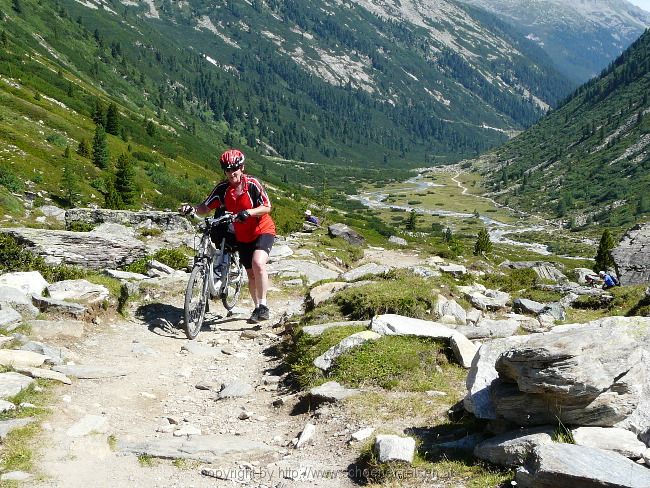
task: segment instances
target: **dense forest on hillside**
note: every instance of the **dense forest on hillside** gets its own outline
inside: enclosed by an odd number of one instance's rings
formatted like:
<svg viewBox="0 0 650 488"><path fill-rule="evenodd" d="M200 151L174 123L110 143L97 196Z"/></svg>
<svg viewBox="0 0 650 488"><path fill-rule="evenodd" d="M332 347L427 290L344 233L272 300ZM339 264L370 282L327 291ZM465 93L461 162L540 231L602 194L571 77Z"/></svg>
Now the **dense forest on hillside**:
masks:
<svg viewBox="0 0 650 488"><path fill-rule="evenodd" d="M536 125L495 152L496 164L490 165L491 185L502 201L526 210L544 209L558 217L565 219L570 227L577 228L590 223L602 225L625 225L650 214L650 105L648 101L650 90L650 30L646 32L598 77L578 89L558 110L551 113Z"/></svg>

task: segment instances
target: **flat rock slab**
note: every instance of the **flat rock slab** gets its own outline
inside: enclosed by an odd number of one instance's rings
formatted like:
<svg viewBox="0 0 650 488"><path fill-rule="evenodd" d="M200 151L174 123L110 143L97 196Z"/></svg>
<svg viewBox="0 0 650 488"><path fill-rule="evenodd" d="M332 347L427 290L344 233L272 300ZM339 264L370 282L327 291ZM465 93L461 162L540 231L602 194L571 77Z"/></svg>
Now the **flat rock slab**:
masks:
<svg viewBox="0 0 650 488"><path fill-rule="evenodd" d="M296 277L305 276L308 286L318 281L326 279L334 279L338 277L338 273L316 263L311 261L297 260L284 260L276 263L272 263L268 266L269 274L277 274L283 276Z"/></svg>
<svg viewBox="0 0 650 488"><path fill-rule="evenodd" d="M26 417L28 418L23 418L0 421L0 440L4 440L9 432L15 429L24 427L29 424L35 421L36 419L32 417Z"/></svg>
<svg viewBox="0 0 650 488"><path fill-rule="evenodd" d="M74 424L66 431L66 435L70 437L81 437L93 434L102 434L108 432L108 425L106 417L99 415L86 415Z"/></svg>
<svg viewBox="0 0 650 488"><path fill-rule="evenodd" d="M5 400L0 400L0 413L3 413L8 411L15 410L16 407L14 403L9 402Z"/></svg>
<svg viewBox="0 0 650 488"><path fill-rule="evenodd" d="M474 326L458 326L455 330L461 333L469 339L501 338L513 336L520 326L519 322L513 319L500 320L486 319L484 318L479 320L478 324Z"/></svg>
<svg viewBox="0 0 650 488"><path fill-rule="evenodd" d="M244 456L248 458L257 455L262 455L277 450L261 442L255 441L238 436L224 436L216 435L191 436L189 439L176 437L167 439L156 439L138 442L118 441L118 447L120 451L133 453L139 455L146 455L154 457L170 459L191 459L209 463L215 463L225 458L235 456L239 457Z"/></svg>
<svg viewBox="0 0 650 488"><path fill-rule="evenodd" d="M571 430L575 444L604 450L608 450L616 452L626 457L636 459L641 458L646 448L645 444L639 440L633 432L624 429L616 428L590 427L580 427Z"/></svg>
<svg viewBox="0 0 650 488"><path fill-rule="evenodd" d="M311 397L317 400L329 402L336 402L344 400L352 396L359 395L361 391L357 389L350 389L345 387L334 381L330 381L323 384L310 390Z"/></svg>
<svg viewBox="0 0 650 488"><path fill-rule="evenodd" d="M126 376L128 373L122 369L108 366L95 366L73 365L60 365L52 367L52 369L65 375L68 376L80 379L96 379Z"/></svg>
<svg viewBox="0 0 650 488"><path fill-rule="evenodd" d="M57 313L67 315L71 315L75 317L79 317L85 314L87 309L85 306L75 303L58 300L48 297L44 297L33 295L32 300L33 304L42 312L46 312Z"/></svg>
<svg viewBox="0 0 650 488"><path fill-rule="evenodd" d="M44 355L29 351L19 350L0 349L0 365L15 367L17 368L22 367L37 367L42 365L48 357Z"/></svg>
<svg viewBox="0 0 650 488"><path fill-rule="evenodd" d="M371 324L369 320L362 321L349 321L333 322L321 324L316 325L306 326L302 328L302 332L310 336L318 336L327 330L332 328L345 327L367 327Z"/></svg>
<svg viewBox="0 0 650 488"><path fill-rule="evenodd" d="M22 368L16 368L19 373L25 374L33 378L40 378L53 380L58 381L65 384L72 384L72 381L68 377L61 373L52 370L39 368L29 367Z"/></svg>
<svg viewBox="0 0 650 488"><path fill-rule="evenodd" d="M21 315L15 310L7 304L0 304L0 328L13 330L13 325L19 324L22 320Z"/></svg>
<svg viewBox="0 0 650 488"><path fill-rule="evenodd" d="M92 283L84 279L76 280L65 280L54 283L48 286L48 292L50 297L57 300L72 300L90 304L99 303L108 298L110 294L108 289L104 286Z"/></svg>
<svg viewBox="0 0 650 488"><path fill-rule="evenodd" d="M15 310L22 314L25 314L31 316L35 316L38 314L38 310L32 303L31 294L28 295L18 288L4 285L0 285L0 304L8 304ZM2 311L0 311L0 315L2 315Z"/></svg>
<svg viewBox="0 0 650 488"><path fill-rule="evenodd" d="M503 466L514 467L523 465L531 452L539 445L553 443L554 428L549 426L535 428L521 429L503 434L486 440L478 444L474 449L474 455L478 458L494 464Z"/></svg>
<svg viewBox="0 0 650 488"><path fill-rule="evenodd" d="M650 486L650 469L640 465L616 453L572 444L555 443L536 447L529 458L525 466L519 469L516 474L516 480L519 486L525 488L602 487L615 488L646 488Z"/></svg>
<svg viewBox="0 0 650 488"><path fill-rule="evenodd" d="M221 390L218 395L219 399L231 398L248 396L254 392L253 388L251 385L244 383L230 383L228 384L224 384Z"/></svg>
<svg viewBox="0 0 650 488"><path fill-rule="evenodd" d="M16 288L27 295L35 294L40 295L47 288L48 284L47 282L38 271L31 271L27 272L13 272L0 275L0 285Z"/></svg>
<svg viewBox="0 0 650 488"><path fill-rule="evenodd" d="M30 323L32 336L45 339L53 337L58 337L62 336L78 338L83 335L85 323L81 321L71 320L60 320L56 321L52 320L31 320Z"/></svg>
<svg viewBox="0 0 650 488"><path fill-rule="evenodd" d="M0 399L5 399L16 395L25 388L27 388L34 380L33 378L14 372L7 372L3 373L0 373Z"/></svg>
<svg viewBox="0 0 650 488"><path fill-rule="evenodd" d="M138 273L109 269L105 269L104 273L109 276L117 279L124 280L140 281L149 278L146 275Z"/></svg>
<svg viewBox="0 0 650 488"><path fill-rule="evenodd" d="M368 263L361 266L348 271L341 275L341 278L347 282L351 281L355 281L363 277L368 276L374 276L383 275L390 271L393 267L385 265L381 265L374 263Z"/></svg>

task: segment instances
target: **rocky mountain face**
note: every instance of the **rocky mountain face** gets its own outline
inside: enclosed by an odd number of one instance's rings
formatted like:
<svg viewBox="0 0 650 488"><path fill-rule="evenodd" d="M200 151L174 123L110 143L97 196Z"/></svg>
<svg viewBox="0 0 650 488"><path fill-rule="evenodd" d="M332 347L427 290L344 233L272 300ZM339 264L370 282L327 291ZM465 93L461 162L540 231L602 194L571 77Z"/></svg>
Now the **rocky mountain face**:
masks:
<svg viewBox="0 0 650 488"><path fill-rule="evenodd" d="M637 38L650 24L650 13L639 8L624 0L582 0L571 2L560 0L461 0L463 3L478 7L494 14L516 27L521 33L544 49L561 72L574 81L580 83L584 82L598 74Z"/></svg>

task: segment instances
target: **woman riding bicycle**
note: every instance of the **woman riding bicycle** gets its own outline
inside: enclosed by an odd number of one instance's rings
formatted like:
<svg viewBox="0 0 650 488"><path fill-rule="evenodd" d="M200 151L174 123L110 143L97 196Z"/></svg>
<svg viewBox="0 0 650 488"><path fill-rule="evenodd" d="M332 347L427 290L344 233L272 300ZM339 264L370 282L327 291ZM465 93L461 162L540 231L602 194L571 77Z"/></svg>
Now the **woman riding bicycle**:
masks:
<svg viewBox="0 0 650 488"><path fill-rule="evenodd" d="M236 215L234 227L241 262L245 268L248 276L250 294L255 307L248 322L255 323L269 319L269 309L267 305L268 275L266 267L275 236L275 225L270 215L271 204L267 194L258 179L244 173L244 154L236 149L229 149L220 156L220 163L227 179L217 184L204 202L195 207L187 204L180 207L179 212L186 214L195 213L199 215L206 215L212 210L223 208Z"/></svg>

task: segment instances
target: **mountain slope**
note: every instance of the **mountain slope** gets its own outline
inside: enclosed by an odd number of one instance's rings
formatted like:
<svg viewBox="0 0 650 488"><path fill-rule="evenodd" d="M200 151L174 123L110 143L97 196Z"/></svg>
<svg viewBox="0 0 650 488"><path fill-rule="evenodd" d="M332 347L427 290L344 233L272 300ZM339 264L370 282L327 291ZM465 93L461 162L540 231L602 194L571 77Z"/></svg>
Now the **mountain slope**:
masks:
<svg viewBox="0 0 650 488"><path fill-rule="evenodd" d="M570 225L576 227L593 222L602 225L623 225L647 217L650 212L650 89L650 32L648 30L605 71L602 76L584 85L557 110L551 113L530 129L486 157L489 163L484 169L499 200L526 210L542 210L570 221Z"/></svg>
<svg viewBox="0 0 650 488"><path fill-rule="evenodd" d="M560 71L575 82L582 83L597 75L641 34L650 24L650 14L624 0L583 0L570 2L565 0L460 0L461 2L481 8L491 12L515 26L523 35L539 44L551 58Z"/></svg>

